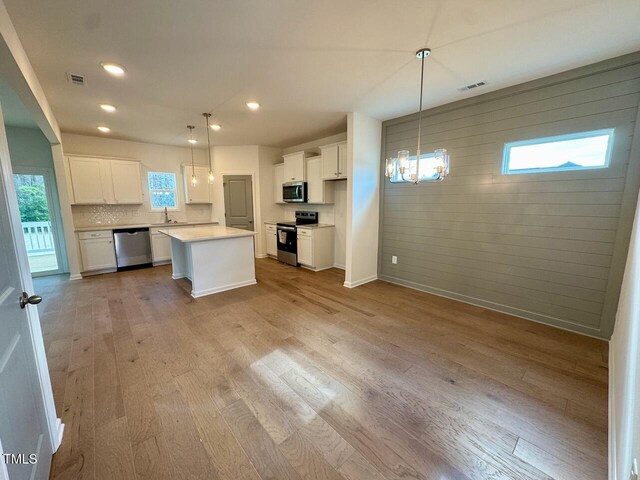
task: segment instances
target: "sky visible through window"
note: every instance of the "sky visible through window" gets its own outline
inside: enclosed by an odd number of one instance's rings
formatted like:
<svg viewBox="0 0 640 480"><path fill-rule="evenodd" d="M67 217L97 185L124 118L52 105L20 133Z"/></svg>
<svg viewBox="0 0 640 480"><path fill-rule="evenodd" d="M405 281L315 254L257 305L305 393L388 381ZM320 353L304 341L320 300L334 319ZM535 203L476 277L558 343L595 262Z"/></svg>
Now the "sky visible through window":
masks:
<svg viewBox="0 0 640 480"><path fill-rule="evenodd" d="M148 177L151 206L153 208L177 208L176 176L175 173L153 172L149 172Z"/></svg>
<svg viewBox="0 0 640 480"><path fill-rule="evenodd" d="M555 170L569 170L597 168L602 168L608 166L608 158L612 131L598 131L565 136L506 144L505 149L505 173L521 173L518 171Z"/></svg>

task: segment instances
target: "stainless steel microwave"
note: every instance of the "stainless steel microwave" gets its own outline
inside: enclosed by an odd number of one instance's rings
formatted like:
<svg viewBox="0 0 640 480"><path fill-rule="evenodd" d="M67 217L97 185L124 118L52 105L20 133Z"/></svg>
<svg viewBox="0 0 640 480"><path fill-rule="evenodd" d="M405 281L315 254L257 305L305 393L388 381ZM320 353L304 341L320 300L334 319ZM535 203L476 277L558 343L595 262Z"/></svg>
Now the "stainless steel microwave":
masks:
<svg viewBox="0 0 640 480"><path fill-rule="evenodd" d="M307 203L307 182L297 181L295 182L288 182L283 184L283 201L289 203Z"/></svg>

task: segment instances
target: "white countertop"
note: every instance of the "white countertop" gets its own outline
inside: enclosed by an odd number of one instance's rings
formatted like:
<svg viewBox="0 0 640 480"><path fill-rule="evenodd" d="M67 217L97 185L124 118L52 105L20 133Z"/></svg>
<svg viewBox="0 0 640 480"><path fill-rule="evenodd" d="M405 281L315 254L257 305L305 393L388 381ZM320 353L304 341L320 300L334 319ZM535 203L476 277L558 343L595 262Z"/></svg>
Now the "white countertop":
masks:
<svg viewBox="0 0 640 480"><path fill-rule="evenodd" d="M312 224L308 225L299 225L296 227L303 228L322 228L335 227L335 225L327 224ZM287 221L265 221L264 224L269 225L275 225L278 223L282 223Z"/></svg>
<svg viewBox="0 0 640 480"><path fill-rule="evenodd" d="M218 225L218 222L204 221L198 222L189 222L167 223L151 223L137 224L102 224L91 226L81 227L75 228L75 232L96 231L110 230L126 228L152 228L165 227L178 228L182 226L205 225Z"/></svg>
<svg viewBox="0 0 640 480"><path fill-rule="evenodd" d="M192 242L215 240L253 236L257 235L256 232L235 228L216 225L191 228L173 228L166 230L160 230L161 233L185 243Z"/></svg>

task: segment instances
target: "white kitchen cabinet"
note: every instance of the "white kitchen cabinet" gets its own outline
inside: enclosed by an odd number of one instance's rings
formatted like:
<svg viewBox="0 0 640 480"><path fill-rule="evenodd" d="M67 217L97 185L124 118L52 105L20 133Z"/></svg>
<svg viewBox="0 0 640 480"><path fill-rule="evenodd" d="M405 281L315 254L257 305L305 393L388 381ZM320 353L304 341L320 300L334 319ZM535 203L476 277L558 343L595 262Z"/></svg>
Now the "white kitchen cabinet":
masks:
<svg viewBox="0 0 640 480"><path fill-rule="evenodd" d="M83 272L89 272L101 270L116 269L116 258L112 230L100 231L83 232L79 234L79 241Z"/></svg>
<svg viewBox="0 0 640 480"><path fill-rule="evenodd" d="M68 156L68 161L70 178L73 195L73 204L142 204L143 196L141 180L140 165L138 161L90 157Z"/></svg>
<svg viewBox="0 0 640 480"><path fill-rule="evenodd" d="M297 238L297 252L298 262L302 265L314 268L313 241L313 237L311 229L308 232L300 229L298 229Z"/></svg>
<svg viewBox="0 0 640 480"><path fill-rule="evenodd" d="M334 265L334 242L335 228L332 226L308 228L301 227L297 227L297 241L298 263L312 270L317 271L333 267Z"/></svg>
<svg viewBox="0 0 640 480"><path fill-rule="evenodd" d="M114 203L121 204L141 204L143 200L140 167L140 163L135 161L115 160L110 160L111 173L111 177L113 188L113 193Z"/></svg>
<svg viewBox="0 0 640 480"><path fill-rule="evenodd" d="M151 236L152 259L153 265L160 263L165 263L171 261L171 238L161 233L157 233L152 235Z"/></svg>
<svg viewBox="0 0 640 480"><path fill-rule="evenodd" d="M68 157L69 168L74 204L107 204L112 196L112 192L110 190L111 180L108 173L109 167L103 159L88 157Z"/></svg>
<svg viewBox="0 0 640 480"><path fill-rule="evenodd" d="M321 148L322 164L322 178L326 180L337 180L347 178L346 165L347 167L347 142L341 142L339 143L319 147Z"/></svg>
<svg viewBox="0 0 640 480"><path fill-rule="evenodd" d="M322 156L315 156L317 157L312 157L307 160L307 178L308 204L330 204L334 202L334 183L325 181L322 176Z"/></svg>
<svg viewBox="0 0 640 480"><path fill-rule="evenodd" d="M306 152L297 152L283 156L284 162L284 183L295 181L306 181Z"/></svg>
<svg viewBox="0 0 640 480"><path fill-rule="evenodd" d="M283 198L283 192L282 185L284 182L284 163L274 165L274 199L275 203L282 204L284 203Z"/></svg>
<svg viewBox="0 0 640 480"><path fill-rule="evenodd" d="M266 246L267 254L274 257L277 257L277 229L275 224L265 224L266 238Z"/></svg>
<svg viewBox="0 0 640 480"><path fill-rule="evenodd" d="M183 165L183 173L186 198L185 199L185 203L190 204L211 204L211 190L210 185L208 182L208 174L209 170L208 166L199 166ZM195 171L196 183L194 186L192 180L192 176Z"/></svg>

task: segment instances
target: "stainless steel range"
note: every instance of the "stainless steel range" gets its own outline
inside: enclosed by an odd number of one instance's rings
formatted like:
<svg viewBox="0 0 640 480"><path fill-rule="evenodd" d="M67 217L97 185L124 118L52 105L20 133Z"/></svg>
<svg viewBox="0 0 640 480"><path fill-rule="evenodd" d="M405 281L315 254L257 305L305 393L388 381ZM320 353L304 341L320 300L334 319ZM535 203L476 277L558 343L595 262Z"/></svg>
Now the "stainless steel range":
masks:
<svg viewBox="0 0 640 480"><path fill-rule="evenodd" d="M297 226L302 225L310 225L318 223L318 212L308 211L295 211L295 221L291 222L285 222L277 223L277 240L278 260L293 266L298 266L297 255Z"/></svg>

